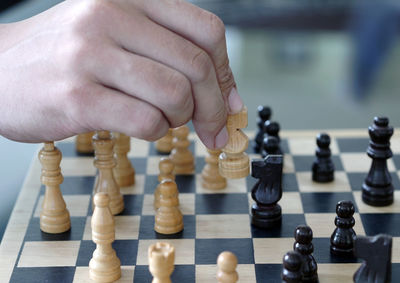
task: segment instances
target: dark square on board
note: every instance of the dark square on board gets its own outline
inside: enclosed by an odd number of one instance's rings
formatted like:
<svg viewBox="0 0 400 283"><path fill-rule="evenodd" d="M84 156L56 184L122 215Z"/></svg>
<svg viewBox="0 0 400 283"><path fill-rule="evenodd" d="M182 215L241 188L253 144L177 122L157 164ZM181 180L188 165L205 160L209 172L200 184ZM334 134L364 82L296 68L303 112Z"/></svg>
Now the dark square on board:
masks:
<svg viewBox="0 0 400 283"><path fill-rule="evenodd" d="M201 214L248 214L248 199L247 194L231 193L233 194L196 194L195 199L196 197L195 203L196 215Z"/></svg>
<svg viewBox="0 0 400 283"><path fill-rule="evenodd" d="M301 193L301 197L304 211L306 213L336 213L336 205L339 201L344 200L348 200L352 201L355 207L355 211L358 211L355 201L351 192L340 192L336 193L328 192L323 192L319 193Z"/></svg>
<svg viewBox="0 0 400 283"><path fill-rule="evenodd" d="M19 283L23 282L36 283L49 282L68 283L72 283L75 273L75 267L73 266L71 267L18 267L14 268L10 281L10 283Z"/></svg>
<svg viewBox="0 0 400 283"><path fill-rule="evenodd" d="M196 234L196 230L195 215L184 215L183 218L184 226L184 230L176 234L168 235L163 235L158 233L154 231L154 226L155 216L146 215L141 217L139 232L139 239L194 239Z"/></svg>

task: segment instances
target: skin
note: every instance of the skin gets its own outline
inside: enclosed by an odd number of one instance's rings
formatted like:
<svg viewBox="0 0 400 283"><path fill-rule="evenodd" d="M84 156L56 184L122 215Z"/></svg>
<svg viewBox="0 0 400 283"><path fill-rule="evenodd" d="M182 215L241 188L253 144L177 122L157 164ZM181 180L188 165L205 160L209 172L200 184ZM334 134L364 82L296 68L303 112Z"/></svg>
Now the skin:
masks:
<svg viewBox="0 0 400 283"><path fill-rule="evenodd" d="M23 142L38 142L58 140L81 133L97 130L105 130L121 132L133 137L153 141L165 135L168 129L183 125L191 119L199 137L208 148L221 148L227 143L228 135L225 127L227 115L239 112L244 107L236 89L227 54L224 24L217 16L182 0L70 0L62 3L36 16L21 22L0 25L0 134L10 139Z"/></svg>

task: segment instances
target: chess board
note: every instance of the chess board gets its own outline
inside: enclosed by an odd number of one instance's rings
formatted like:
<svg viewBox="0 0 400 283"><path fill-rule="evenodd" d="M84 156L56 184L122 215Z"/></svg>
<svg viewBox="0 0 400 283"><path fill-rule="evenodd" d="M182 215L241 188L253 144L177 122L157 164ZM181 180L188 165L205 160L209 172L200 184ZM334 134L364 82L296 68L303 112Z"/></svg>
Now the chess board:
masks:
<svg viewBox="0 0 400 283"><path fill-rule="evenodd" d="M306 223L312 227L314 235L314 256L317 262L320 282L352 282L352 275L361 263L355 259L342 259L329 255L330 236L334 229L335 207L338 200L353 200L356 209L354 229L358 235L371 235L386 233L393 236L392 268L393 283L400 281L400 136L396 130L391 142L394 157L387 162L395 188L395 204L379 208L365 205L361 200L361 186L372 162L365 153L369 140L366 130L349 130L345 131L327 131L332 137L331 148L336 169L334 182L326 184L312 183L310 170L314 157L316 132L294 131L283 131L281 145L284 152L283 196L280 202L283 214L282 227L265 231L250 225L249 208L253 201L250 196L251 189L256 180L249 176L245 179L229 180L227 188L221 191L210 191L202 188L200 174L204 164L205 149L194 134L190 135L192 151L195 155L196 174L185 176L177 176L176 180L180 193L181 210L184 215L184 232L173 236L163 236L154 232L153 192L157 185L158 163L162 156L157 153L153 143L132 139L129 157L136 171L136 185L120 189L124 195L125 209L122 214L115 216L116 228L116 240L113 244L122 265L122 277L120 282L152 282L147 263L147 248L156 241L170 241L176 248L175 269L172 276L172 282L215 282L216 260L219 253L225 250L233 251L238 259L239 282L280 282L282 256L293 247L295 226ZM45 188L40 184L41 165L35 155L17 201L0 247L0 282L88 282L88 264L96 245L91 240L90 222L92 190L96 173L92 157L79 156L75 153L74 140L70 139L55 144L64 153L61 165L64 179L61 189L71 215L71 231L55 236L41 232L39 228L39 216ZM251 158L259 158L250 147L248 151Z"/></svg>

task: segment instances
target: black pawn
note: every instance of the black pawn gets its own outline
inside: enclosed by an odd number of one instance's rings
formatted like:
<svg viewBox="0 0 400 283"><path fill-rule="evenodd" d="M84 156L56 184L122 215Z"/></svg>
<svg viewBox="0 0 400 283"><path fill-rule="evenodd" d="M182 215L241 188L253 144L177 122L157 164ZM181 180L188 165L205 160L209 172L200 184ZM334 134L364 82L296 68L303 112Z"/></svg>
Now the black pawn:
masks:
<svg viewBox="0 0 400 283"><path fill-rule="evenodd" d="M370 142L367 151L368 156L372 158L372 162L370 170L362 186L362 200L367 204L374 206L385 206L393 203L393 193L394 189L392 185L392 179L387 167L387 159L391 158L393 154L390 148L390 139L393 134L393 128L389 124L389 119L385 117L375 117L373 125L369 127Z"/></svg>
<svg viewBox="0 0 400 283"><path fill-rule="evenodd" d="M309 283L314 283L319 282L318 279L317 268L317 264L312 254L313 252L313 245L312 243L313 235L312 231L310 227L305 225L301 225L296 227L295 233L295 237L294 250L298 252L302 255L303 260L302 271L303 277L302 282Z"/></svg>
<svg viewBox="0 0 400 283"><path fill-rule="evenodd" d="M281 179L282 181L283 157L280 155L269 155L263 160L253 160L251 164L252 166L252 176L259 179L252 189L251 194L252 197L255 202L252 206L251 210L252 222L253 225L261 228L269 228L276 227L281 225L282 213L280 205L277 202L282 198L282 186Z"/></svg>
<svg viewBox="0 0 400 283"><path fill-rule="evenodd" d="M318 147L316 151L316 155L317 159L314 162L312 166L312 178L314 181L324 183L333 181L334 177L334 164L331 158L331 151L329 147L331 142L329 135L325 133L322 133L317 136L316 142Z"/></svg>
<svg viewBox="0 0 400 283"><path fill-rule="evenodd" d="M263 158L264 158L269 155L281 155L282 153L279 146L279 142L277 138L273 136L268 136L264 138L263 143L263 148L261 153Z"/></svg>
<svg viewBox="0 0 400 283"><path fill-rule="evenodd" d="M281 277L283 283L299 283L303 282L302 279L302 257L298 252L294 251L290 251L285 254L285 255L283 259L283 265Z"/></svg>
<svg viewBox="0 0 400 283"><path fill-rule="evenodd" d="M330 248L331 253L335 255L342 256L352 257L355 238L356 234L353 228L355 224L355 221L353 216L355 211L353 203L350 201L339 201L336 206L336 211L337 215L335 219L335 224L337 228L334 231L331 236L330 243L331 243Z"/></svg>
<svg viewBox="0 0 400 283"><path fill-rule="evenodd" d="M264 125L265 121L269 120L272 114L271 108L266 106L261 106L261 105L257 107L257 109L259 117L257 118L257 122L258 130L256 135L254 144L253 148L255 153L260 153L262 146L264 134Z"/></svg>
<svg viewBox="0 0 400 283"><path fill-rule="evenodd" d="M271 136L275 136L280 144L279 130L280 132L280 125L276 122L268 120L264 122L264 137Z"/></svg>

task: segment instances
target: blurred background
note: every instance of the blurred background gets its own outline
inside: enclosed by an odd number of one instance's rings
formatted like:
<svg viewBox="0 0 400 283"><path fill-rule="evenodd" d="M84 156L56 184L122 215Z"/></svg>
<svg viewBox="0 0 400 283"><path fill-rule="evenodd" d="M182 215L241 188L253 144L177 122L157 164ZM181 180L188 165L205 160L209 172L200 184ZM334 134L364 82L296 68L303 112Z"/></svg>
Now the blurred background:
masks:
<svg viewBox="0 0 400 283"><path fill-rule="evenodd" d="M279 122L282 129L308 129L367 128L372 122L374 116L383 115L388 117L395 128L400 126L400 71L400 49L398 35L400 20L400 3L395 1L307 0L192 0L193 3L218 15L226 24L228 51L232 67L240 93L249 111L249 129L254 130L256 126L255 121L257 116L256 107L261 104L271 106L273 113L273 119ZM16 197L37 145L15 143L0 137L0 153L5 159L0 171L0 240ZM19 21L39 13L60 2L60 0L1 0L0 5L0 23Z"/></svg>

